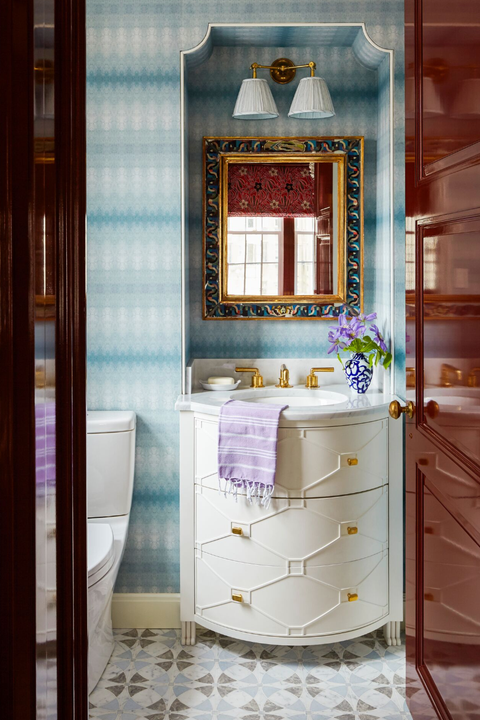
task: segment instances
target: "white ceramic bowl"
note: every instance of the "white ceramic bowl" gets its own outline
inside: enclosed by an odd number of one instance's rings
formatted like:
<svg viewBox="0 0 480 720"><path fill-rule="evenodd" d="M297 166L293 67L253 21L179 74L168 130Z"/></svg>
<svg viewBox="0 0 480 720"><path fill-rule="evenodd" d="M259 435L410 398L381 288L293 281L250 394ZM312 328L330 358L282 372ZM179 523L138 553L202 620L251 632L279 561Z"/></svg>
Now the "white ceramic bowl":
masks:
<svg viewBox="0 0 480 720"><path fill-rule="evenodd" d="M203 381L199 381L203 389L209 391L217 391L228 392L236 389L240 384L242 380L238 380L235 384L209 384Z"/></svg>

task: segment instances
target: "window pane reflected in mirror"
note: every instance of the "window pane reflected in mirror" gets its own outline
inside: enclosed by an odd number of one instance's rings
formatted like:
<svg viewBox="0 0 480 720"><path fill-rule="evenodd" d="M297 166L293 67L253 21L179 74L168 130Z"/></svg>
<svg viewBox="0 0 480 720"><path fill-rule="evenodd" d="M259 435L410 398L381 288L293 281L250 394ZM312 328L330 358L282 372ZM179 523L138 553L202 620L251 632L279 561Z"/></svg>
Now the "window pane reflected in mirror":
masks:
<svg viewBox="0 0 480 720"><path fill-rule="evenodd" d="M337 293L339 268L338 264L339 170L336 162L249 163L243 161L229 166L228 191L226 292L228 296L281 297L332 295Z"/></svg>

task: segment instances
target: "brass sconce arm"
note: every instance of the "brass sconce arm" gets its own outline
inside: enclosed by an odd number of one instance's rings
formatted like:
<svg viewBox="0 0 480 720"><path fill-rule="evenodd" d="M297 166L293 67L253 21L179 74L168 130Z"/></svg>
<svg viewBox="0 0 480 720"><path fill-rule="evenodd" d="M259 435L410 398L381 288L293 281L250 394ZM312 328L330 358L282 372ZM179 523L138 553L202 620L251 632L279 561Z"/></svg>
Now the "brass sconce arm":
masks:
<svg viewBox="0 0 480 720"><path fill-rule="evenodd" d="M310 68L310 76L313 77L315 76L316 63L312 61L306 64L296 65L290 60L286 58L280 58L271 65L264 65L254 62L251 66L253 80L257 78L257 69L268 69L273 80L280 84L286 84L292 81L296 74L296 70L302 68Z"/></svg>

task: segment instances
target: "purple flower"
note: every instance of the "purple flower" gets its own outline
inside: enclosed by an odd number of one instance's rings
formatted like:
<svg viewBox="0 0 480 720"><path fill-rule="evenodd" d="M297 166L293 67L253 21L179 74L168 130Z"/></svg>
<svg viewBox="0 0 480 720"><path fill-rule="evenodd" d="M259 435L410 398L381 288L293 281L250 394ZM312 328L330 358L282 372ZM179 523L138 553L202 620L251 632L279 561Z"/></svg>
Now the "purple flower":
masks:
<svg viewBox="0 0 480 720"><path fill-rule="evenodd" d="M384 341L384 339L376 325L371 325L370 329L373 333L373 338L372 338L380 347L384 352L387 352L387 347Z"/></svg>
<svg viewBox="0 0 480 720"><path fill-rule="evenodd" d="M350 323L350 335L352 339L356 339L364 335L365 331L365 326L359 319L359 318L354 317Z"/></svg>
<svg viewBox="0 0 480 720"><path fill-rule="evenodd" d="M374 312L367 315L363 314L365 313L360 313L358 317L363 323L368 322L369 322L376 319L378 314Z"/></svg>

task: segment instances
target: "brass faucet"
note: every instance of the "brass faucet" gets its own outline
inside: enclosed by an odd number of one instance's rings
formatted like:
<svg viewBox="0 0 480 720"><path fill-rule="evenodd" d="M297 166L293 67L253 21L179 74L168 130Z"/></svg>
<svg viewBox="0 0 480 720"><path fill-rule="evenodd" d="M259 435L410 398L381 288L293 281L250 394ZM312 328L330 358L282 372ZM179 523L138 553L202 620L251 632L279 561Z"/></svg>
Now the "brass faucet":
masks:
<svg viewBox="0 0 480 720"><path fill-rule="evenodd" d="M416 386L416 371L415 367L406 367L406 387L409 388L415 388Z"/></svg>
<svg viewBox="0 0 480 720"><path fill-rule="evenodd" d="M246 368L236 367L235 370L237 372L250 372L254 373L251 379L251 388L263 388L264 386L263 382L263 378L260 374L258 368Z"/></svg>
<svg viewBox="0 0 480 720"><path fill-rule="evenodd" d="M440 383L442 387L451 387L456 383L450 381L450 377L453 375L459 385L462 381L462 374L461 370L449 364L443 363L441 367L441 376Z"/></svg>
<svg viewBox="0 0 480 720"><path fill-rule="evenodd" d="M276 384L277 389L278 388L289 388L293 387L289 384L289 371L284 363L283 365L282 363L280 370L280 375L278 384Z"/></svg>
<svg viewBox="0 0 480 720"><path fill-rule="evenodd" d="M310 374L307 376L305 388L312 389L318 388L318 379L315 373L320 372L334 372L334 367L324 367L322 368L311 368Z"/></svg>
<svg viewBox="0 0 480 720"><path fill-rule="evenodd" d="M480 367L473 367L468 376L468 386L474 388L478 386L478 382L477 373L480 373Z"/></svg>

